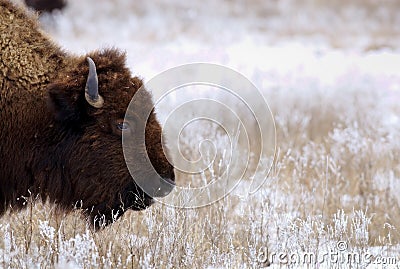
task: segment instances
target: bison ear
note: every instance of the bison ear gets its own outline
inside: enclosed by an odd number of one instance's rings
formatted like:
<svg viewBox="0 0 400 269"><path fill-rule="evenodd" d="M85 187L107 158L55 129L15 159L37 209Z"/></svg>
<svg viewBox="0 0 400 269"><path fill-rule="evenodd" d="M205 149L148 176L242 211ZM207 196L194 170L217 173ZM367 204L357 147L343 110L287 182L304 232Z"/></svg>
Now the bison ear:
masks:
<svg viewBox="0 0 400 269"><path fill-rule="evenodd" d="M54 114L57 121L73 123L82 122L83 118L87 115L86 100L85 101L84 91L80 91L68 90L68 88L56 83L48 86L48 95L49 97L48 101L48 105L50 109Z"/></svg>

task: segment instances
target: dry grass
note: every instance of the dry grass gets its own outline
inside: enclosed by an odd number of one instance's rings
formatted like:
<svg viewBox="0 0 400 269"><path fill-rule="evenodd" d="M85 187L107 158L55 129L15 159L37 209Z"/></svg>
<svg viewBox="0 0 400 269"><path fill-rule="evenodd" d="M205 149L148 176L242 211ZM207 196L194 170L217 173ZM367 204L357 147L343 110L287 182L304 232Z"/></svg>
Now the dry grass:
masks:
<svg viewBox="0 0 400 269"><path fill-rule="evenodd" d="M143 212L130 212L110 227L96 233L87 228L78 211L66 216L52 205L39 203L34 204L28 203L27 209L18 213L8 213L0 219L0 230L3 240L0 246L0 263L3 268L30 268L34 266L45 268L211 268L250 268L257 265L257 259L260 249L267 248L271 252L285 251L295 253L309 251L319 254L335 247L335 243L340 240L347 241L349 251L362 252L377 248L382 255L395 256L399 249L400 235L397 221L400 217L400 203L398 199L399 157L399 143L391 139L398 136L399 126L386 125L381 121L391 110L372 92L347 89L345 94L337 90L323 94L311 91L305 96L298 92L288 96L288 90L267 92L276 118L278 141L278 151L273 169L262 189L252 196L243 199L233 194L216 203L197 209L180 209L158 204ZM212 131L200 130L200 134Z"/></svg>
<svg viewBox="0 0 400 269"><path fill-rule="evenodd" d="M256 4L241 9L240 15L249 19L255 15L261 23L253 25L253 28L257 30L262 34L266 32L272 34L271 42L278 38L302 39L307 38L313 39L317 42L324 39L334 47L343 48L361 47L367 51L388 48L394 49L398 48L398 39L400 34L400 30L398 26L400 19L398 12L400 6L400 2L395 0L378 1L368 0L335 1L319 0L303 0L299 1L286 0L282 1L269 1L267 5L263 0ZM286 22L283 24L279 23L283 17ZM235 3L239 6L240 0Z"/></svg>
<svg viewBox="0 0 400 269"><path fill-rule="evenodd" d="M234 43L247 36L249 32L265 39L267 44L279 44L283 40L307 40L312 43L327 43L334 47L343 49L354 48L361 48L367 51L383 49L398 49L400 30L399 1L395 0L376 1L372 0L331 1L325 0L286 0L218 1L205 0L200 2L181 2L162 0L143 3L137 5L125 0L118 0L118 4L114 4L109 1L99 0L95 13L85 10L93 5L89 2L85 4L78 0L68 0L69 4L62 18L55 16L56 21L62 20L68 27L65 31L57 28L55 21L48 16L43 19L45 27L60 40L64 41L68 48L76 46L76 41L71 42L71 36L79 38L85 49L96 47L97 43L92 43L89 37L93 36L101 39L102 43L115 44L115 35L122 43L133 36L142 43L149 42L167 43L184 38L203 42L205 44L213 43L217 45ZM91 23L91 21L107 18L108 23L106 27ZM129 26L121 28L121 21ZM111 29L122 28L116 32ZM78 46L77 50L82 51L82 47ZM128 49L131 44L125 44Z"/></svg>
<svg viewBox="0 0 400 269"><path fill-rule="evenodd" d="M400 167L398 161L400 157L400 122L390 120L400 114L397 103L388 97L379 82L363 81L364 77L349 78L328 88L306 78L296 81L290 76L279 79L287 83L279 87L265 87L264 93L274 114L277 131L277 151L272 170L262 188L253 195L248 196L244 189L250 183L245 179L242 183L243 188L215 203L196 209L183 209L157 204L142 212L129 212L114 224L99 232L90 230L78 211L67 215L58 211L54 205L29 202L25 210L18 212L7 212L0 220L0 268L256 268L260 265L257 261L261 249L267 249L271 252L297 253L310 251L318 255L334 249L338 241L346 241L350 252L371 252L375 255L394 256L400 261L400 234L398 221L400 217ZM399 33L397 12L400 7L398 1L375 1L371 0L339 1L306 0L302 1L268 1L269 5L258 5L258 0L243 8L242 1L229 1L228 8L211 8L202 1L195 19L190 18L190 8L183 3L171 13L167 2L161 0L138 7L125 0L126 10L133 8L143 24L131 22L129 31L120 33L144 32L138 42L156 43L186 35L189 39L198 36L207 40L214 32L196 21L210 12L213 17L221 18L223 27L216 22L216 29L221 29L238 18L252 34L269 32L271 40L276 35L288 37L322 35L328 38L330 44L335 47L351 47L361 37L369 40L363 46L366 50L397 46ZM222 157L222 167L220 162L226 140L214 126L204 125L187 132L181 142L185 157L199 157L198 142L204 138L217 136L216 146L219 156L213 166L197 178L180 175L177 180L181 186L197 186L218 178L227 165ZM75 47L96 36L118 40L107 32L111 29L89 25L83 29L92 16L98 18L97 13L79 14L84 8L78 8L84 2L71 0L71 9L64 20L76 18L65 31L69 33ZM146 21L146 14L158 5L162 5L163 24L168 25L168 33L158 29L160 24L151 24L153 17ZM105 16L114 24L121 23L120 19L114 21L111 15L125 10L124 6L109 4L98 8L106 8ZM234 38L224 40L226 32L221 31L221 42L234 42L242 33L230 31ZM260 86L267 79L277 79L260 71ZM235 125L227 115L217 115L227 124ZM311 18L315 18L315 24L302 23L304 17ZM261 181L268 174L259 172L255 177ZM53 29L64 42L63 30ZM275 19L282 20L283 15L286 23L275 24ZM238 154L248 154L241 148L236 148ZM219 43L220 39L213 37L210 42ZM93 39L91 44L97 48L97 38ZM144 25L149 27L143 31L136 31ZM355 269L366 265L352 264ZM256 21L245 18L258 16ZM321 268L312 263L309 268ZM123 14L130 20L129 13ZM327 269L333 264L325 264Z"/></svg>

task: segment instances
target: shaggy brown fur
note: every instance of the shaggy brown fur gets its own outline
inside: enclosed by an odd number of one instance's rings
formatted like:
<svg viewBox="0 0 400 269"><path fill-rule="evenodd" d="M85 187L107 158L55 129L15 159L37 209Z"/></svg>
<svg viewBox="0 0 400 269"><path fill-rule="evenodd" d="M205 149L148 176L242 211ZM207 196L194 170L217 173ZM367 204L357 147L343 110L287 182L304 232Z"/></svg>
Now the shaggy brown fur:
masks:
<svg viewBox="0 0 400 269"><path fill-rule="evenodd" d="M0 214L9 208L21 208L25 202L20 198L38 194L44 199L49 199L67 210L78 206L83 208L90 217L91 223L99 226L102 219L106 225L124 213L128 209L141 210L152 204L152 198L145 194L134 182L125 164L121 141L122 132L117 125L123 121L127 107L133 96L142 85L141 80L132 76L125 64L125 55L114 49L93 52L88 55L76 57L63 52L39 30L35 18L29 18L24 11L4 0L0 0L0 153ZM146 92L140 101L143 107L136 109L133 121L128 124L146 128L145 144L134 140L134 177L149 181L163 190L160 196L166 195L172 187L150 177L150 172L145 169L146 151L159 176L174 181L173 167L169 163L162 148L161 139L161 128L153 112L147 120L141 112L153 106L150 95ZM99 84L99 93L104 99L104 106L100 108L91 107L85 99L84 90L88 72L87 56L91 57L96 64Z"/></svg>

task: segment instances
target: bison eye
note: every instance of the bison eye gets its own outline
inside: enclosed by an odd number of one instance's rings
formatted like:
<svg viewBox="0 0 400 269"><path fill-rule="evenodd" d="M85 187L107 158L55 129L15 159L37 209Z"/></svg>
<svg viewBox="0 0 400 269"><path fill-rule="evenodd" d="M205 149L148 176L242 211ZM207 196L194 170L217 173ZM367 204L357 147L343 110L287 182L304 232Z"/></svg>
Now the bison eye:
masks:
<svg viewBox="0 0 400 269"><path fill-rule="evenodd" d="M127 130L129 128L129 124L126 122L122 121L117 123L117 128L122 131L125 130Z"/></svg>

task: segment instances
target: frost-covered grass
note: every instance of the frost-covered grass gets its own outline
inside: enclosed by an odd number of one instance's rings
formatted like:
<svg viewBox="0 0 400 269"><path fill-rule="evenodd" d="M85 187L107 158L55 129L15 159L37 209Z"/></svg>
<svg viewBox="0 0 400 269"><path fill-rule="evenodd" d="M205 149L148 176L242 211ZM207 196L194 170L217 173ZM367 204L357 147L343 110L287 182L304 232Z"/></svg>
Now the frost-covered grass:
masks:
<svg viewBox="0 0 400 269"><path fill-rule="evenodd" d="M138 268L251 268L256 265L260 250L268 249L270 253L299 253L310 252L320 256L330 250L335 250L337 242L346 241L350 253L371 253L388 257L398 257L400 238L398 222L400 218L399 181L399 143L397 139L400 129L397 104L398 90L387 90L392 86L398 85L399 77L385 81L387 89L382 89L382 76L354 72L330 87L313 79L304 79L302 74L291 73L281 77L277 74L272 81L281 82L284 86L269 85L264 88L276 120L278 142L276 160L271 173L262 188L252 196L246 197L239 190L220 201L200 209L180 209L158 204L143 212L129 212L120 220L102 231L95 233L86 227L78 212L66 216L57 212L54 206L38 204L18 213L9 213L0 219L1 244L0 263L4 268L31 268L37 266L41 268ZM215 131L211 128L193 130L197 136L183 138L181 142L190 148L198 145L192 140L200 140ZM177 181L183 185L193 178L180 176ZM216 143L222 152L224 143ZM261 179L266 174L257 174Z"/></svg>
<svg viewBox="0 0 400 269"><path fill-rule="evenodd" d="M257 268L264 252L296 254L308 252L321 256L330 251L337 251L339 242L347 244L346 253L367 253L400 259L400 168L399 164L400 154L400 74L399 29L398 2L386 0L378 5L376 1L288 1L248 1L246 7L236 0L217 5L207 1L189 4L159 0L140 5L130 0L85 2L72 0L68 9L52 18L43 18L44 25L66 49L80 54L103 45L113 45L125 49L132 72L148 79L167 68L191 61L209 61L227 65L243 73L259 88L269 103L274 116L277 134L277 149L274 164L269 174L261 172L254 176L259 180L267 178L261 190L249 196L245 187L251 183L245 178L238 189L220 201L198 209L183 209L157 204L142 212L129 212L111 226L99 232L90 230L78 212L66 215L51 205L38 202L17 213L9 212L0 219L0 267L11 268ZM217 127L209 123L200 122L182 132L181 149L186 157L199 157L198 143L206 138L212 138L219 156L206 172L197 178L179 174L176 182L183 186L197 186L218 178L228 165L224 152L229 141ZM160 117L184 100L197 97L189 90L159 106ZM322 265L312 264L309 268L346 268L346 264L334 264L325 260ZM227 99L218 92L209 92L210 96L233 106L236 99ZM237 123L228 115L215 114L217 118L229 126ZM236 153L247 155L240 143L235 149ZM361 262L347 267L363 268L367 265ZM274 267L280 267L275 259Z"/></svg>

